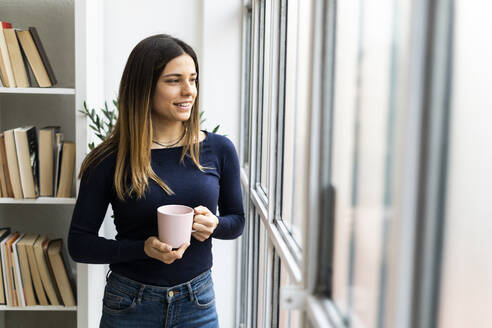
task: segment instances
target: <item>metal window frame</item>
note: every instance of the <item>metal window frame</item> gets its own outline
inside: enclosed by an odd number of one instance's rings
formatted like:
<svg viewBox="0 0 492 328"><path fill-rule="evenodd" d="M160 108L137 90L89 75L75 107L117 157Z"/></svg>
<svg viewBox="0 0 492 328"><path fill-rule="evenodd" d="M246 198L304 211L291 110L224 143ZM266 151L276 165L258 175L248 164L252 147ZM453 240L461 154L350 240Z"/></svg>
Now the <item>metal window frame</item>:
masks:
<svg viewBox="0 0 492 328"><path fill-rule="evenodd" d="M243 8L242 23L242 52L243 54L241 62L242 80L241 79L240 122L240 133L241 137L239 150L239 154L241 166L247 171L249 168L249 136L250 130L249 128L251 120L249 107L251 107L250 98L251 79L252 55L252 46L251 48L253 34L252 27L252 9L251 4L245 4Z"/></svg>
<svg viewBox="0 0 492 328"><path fill-rule="evenodd" d="M272 152L276 153L276 158L271 160L275 162L275 185L279 186L283 186L283 158L285 142L285 128L286 84L287 54L288 50L287 43L287 32L289 21L288 15L289 0L278 0L274 2L279 4L277 13L279 14L278 29L279 38L277 51L278 55L275 62L278 68L279 83L277 83L275 97L277 102L275 108L277 109L276 116L271 118L276 124L271 125L272 133L276 135L276 146ZM298 268L302 267L302 250L298 240L296 240L283 219L282 214L283 188L279 187L275 194L274 211L272 215L272 220L278 233L283 239L282 244L286 246L296 262L296 264L292 263L290 256L286 261L286 265L290 266L289 271L297 274ZM299 284L302 278L294 276L294 280ZM302 226L300 230L305 230ZM297 47L296 49L296 57L297 55ZM292 197L295 197L293 192ZM298 40L291 40L295 42Z"/></svg>
<svg viewBox="0 0 492 328"><path fill-rule="evenodd" d="M439 300L443 245L445 225L445 210L448 143L452 73L454 24L454 0L439 0L431 3L429 10L429 32L427 41L428 57L426 72L428 78L422 113L422 141L421 158L422 172L420 181L418 227L420 242L417 247L415 261L416 267L414 280L416 285L413 301L414 305L411 326L417 326L427 328L436 327L439 313Z"/></svg>
<svg viewBox="0 0 492 328"><path fill-rule="evenodd" d="M306 246L303 250L303 255L305 262L304 278L308 295L305 306L306 312L306 319L315 327L345 327L345 321L330 298L326 293L332 282L326 283L323 279L332 264L334 236L333 226L335 218L328 214L333 212L334 191L330 183L331 162L332 118L333 112L335 57L336 15L336 0L319 0L315 2L314 19L313 66L313 77L310 149L309 204L308 208L310 221L305 233Z"/></svg>
<svg viewBox="0 0 492 328"><path fill-rule="evenodd" d="M249 129L249 153L242 155L248 158L248 166L241 168L241 182L247 192L247 196L248 210L249 214L246 223L242 253L246 262L246 272L244 272L247 286L245 292L246 302L246 306L237 309L242 312L238 317L241 322L238 324L242 327L254 327L252 324L256 321L257 289L257 281L255 281L255 276L254 265L255 261L254 250L258 248L255 231L258 231L257 215L256 210L251 201L251 191L254 184L254 173L256 165L255 157L256 145L256 134L251 133L256 130L256 106L254 105L257 101L257 85L258 75L257 64L259 55L257 50L254 46L259 36L258 27L258 15L255 9L259 0L253 0L246 3L247 10L251 9L251 37L250 41L252 45L249 49L250 63L250 67L246 68L249 72L250 76L249 85L249 95L242 95L249 98L249 109L242 108L243 111L248 110L249 113L245 113L242 115L249 115L249 126L243 127Z"/></svg>
<svg viewBox="0 0 492 328"><path fill-rule="evenodd" d="M268 206L268 198L267 196L268 190L264 190L261 184L262 157L263 135L265 131L263 131L263 118L264 110L270 109L265 107L266 102L265 99L269 94L265 91L265 79L267 72L265 72L265 63L268 58L265 58L266 36L267 23L266 18L266 0L255 0L253 4L253 12L257 17L255 31L257 31L255 42L257 42L258 48L256 52L257 56L255 56L256 60L254 66L257 72L256 89L252 92L256 92L255 103L253 103L253 107L255 107L255 115L253 118L256 123L255 128L249 132L255 134L255 147L254 152L252 152L255 163L255 169L251 173L254 179L252 185L259 194L263 202ZM267 159L267 166L269 162Z"/></svg>

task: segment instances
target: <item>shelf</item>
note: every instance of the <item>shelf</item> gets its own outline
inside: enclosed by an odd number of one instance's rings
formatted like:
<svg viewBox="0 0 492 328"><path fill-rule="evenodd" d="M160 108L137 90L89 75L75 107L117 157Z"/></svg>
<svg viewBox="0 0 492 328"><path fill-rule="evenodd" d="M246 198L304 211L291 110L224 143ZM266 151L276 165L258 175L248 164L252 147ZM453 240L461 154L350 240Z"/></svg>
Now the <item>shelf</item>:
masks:
<svg viewBox="0 0 492 328"><path fill-rule="evenodd" d="M1 93L12 94L58 94L75 95L75 89L71 88L16 88L12 88L0 87L0 95Z"/></svg>
<svg viewBox="0 0 492 328"><path fill-rule="evenodd" d="M77 307L75 306L65 307L67 306L35 306L17 307L2 305L0 305L0 311L77 311Z"/></svg>
<svg viewBox="0 0 492 328"><path fill-rule="evenodd" d="M67 204L71 205L75 204L76 200L75 198L67 198L45 197L40 197L36 199L20 199L8 198L2 197L4 198L0 198L0 204Z"/></svg>

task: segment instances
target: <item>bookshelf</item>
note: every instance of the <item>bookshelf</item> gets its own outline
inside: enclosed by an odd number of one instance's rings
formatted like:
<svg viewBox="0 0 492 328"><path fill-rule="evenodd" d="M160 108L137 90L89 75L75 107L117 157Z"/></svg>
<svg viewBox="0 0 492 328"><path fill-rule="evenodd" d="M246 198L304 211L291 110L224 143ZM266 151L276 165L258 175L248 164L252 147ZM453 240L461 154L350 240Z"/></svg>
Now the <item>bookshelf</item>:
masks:
<svg viewBox="0 0 492 328"><path fill-rule="evenodd" d="M57 95L75 95L75 89L73 88L10 88L0 87L0 94L34 94Z"/></svg>
<svg viewBox="0 0 492 328"><path fill-rule="evenodd" d="M77 307L53 306L37 306L17 307L13 307L2 305L0 305L0 310L3 311L77 311Z"/></svg>
<svg viewBox="0 0 492 328"><path fill-rule="evenodd" d="M22 199L4 198L0 198L0 204L59 204L74 205L77 199L73 198L66 198L44 197L40 197L36 199Z"/></svg>
<svg viewBox="0 0 492 328"><path fill-rule="evenodd" d="M34 125L38 131L43 126L60 125L65 141L76 141L76 173L87 151L87 123L84 116L76 111L82 108L83 101L90 98L92 90L100 87L97 83L93 86L87 82L89 65L87 61L89 57L90 36L97 31L87 32L88 22L87 18L91 12L102 13L101 6L95 0L1 0L0 5L0 20L12 23L14 28L36 27L58 82L53 88L10 88L0 87L0 131L27 125ZM69 273L74 283L77 302L76 307L48 306L13 307L0 304L0 327L20 326L25 327L91 327L97 319L89 319L94 311L89 304L90 280L98 270L89 265L76 264L67 256ZM67 255L67 235L76 198L77 183L75 179L71 198L60 198L42 197L35 199L0 198L0 227L8 226L15 230L25 233L33 232L45 234L50 238L63 238L64 251Z"/></svg>

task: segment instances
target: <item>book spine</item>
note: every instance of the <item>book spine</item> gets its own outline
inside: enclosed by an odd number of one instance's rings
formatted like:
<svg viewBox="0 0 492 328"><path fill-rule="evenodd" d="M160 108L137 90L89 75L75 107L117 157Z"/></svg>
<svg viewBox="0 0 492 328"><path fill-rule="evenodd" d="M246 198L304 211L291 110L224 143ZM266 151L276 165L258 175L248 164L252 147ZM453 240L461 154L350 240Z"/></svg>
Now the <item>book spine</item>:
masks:
<svg viewBox="0 0 492 328"><path fill-rule="evenodd" d="M27 130L27 138L29 151L30 161L30 165L32 173L36 197L39 195L39 160L38 145L36 129L37 128L33 127Z"/></svg>
<svg viewBox="0 0 492 328"><path fill-rule="evenodd" d="M2 82L8 87L16 87L15 81L13 73L12 66L9 55L8 50L7 44L4 33L4 25L3 23L0 27L0 51L2 55L2 61L3 65L0 66L5 69L5 73L1 74L5 76L5 80Z"/></svg>
<svg viewBox="0 0 492 328"><path fill-rule="evenodd" d="M14 130L8 130L4 132L4 133L7 163L13 190L14 198L18 199L22 199L23 197L22 189L21 185L20 174L17 157L17 153L15 141Z"/></svg>
<svg viewBox="0 0 492 328"><path fill-rule="evenodd" d="M57 82L55 75L46 53L43 46L36 28L34 27L29 27L29 31L31 34L34 42L38 50L40 56L45 68L52 86L56 84Z"/></svg>

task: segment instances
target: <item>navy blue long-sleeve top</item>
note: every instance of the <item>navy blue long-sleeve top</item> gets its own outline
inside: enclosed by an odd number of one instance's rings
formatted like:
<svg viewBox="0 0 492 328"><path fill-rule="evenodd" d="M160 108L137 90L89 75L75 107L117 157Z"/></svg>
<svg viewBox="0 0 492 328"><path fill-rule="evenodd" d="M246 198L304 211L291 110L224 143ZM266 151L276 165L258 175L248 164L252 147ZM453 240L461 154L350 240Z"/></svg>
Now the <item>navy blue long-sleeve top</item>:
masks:
<svg viewBox="0 0 492 328"><path fill-rule="evenodd" d="M151 149L151 165L154 171L173 191L175 195L169 195L156 183L149 178L149 188L142 199L132 198L122 201L117 198L113 184L116 154L112 153L98 164L85 171L82 177L68 237L68 249L71 256L77 262L101 264L109 264L112 271L142 283L160 286L173 286L190 280L212 267L212 238L225 239L234 239L242 233L244 225L244 214L240 181L240 170L238 158L234 145L227 137L206 131L207 136L200 144L200 164L209 168L202 172L196 167L190 156L185 156L183 164L179 162L183 147ZM217 206L220 213L218 225L212 236L203 242L191 238L191 243L182 257L171 264L167 264L147 256L144 251L144 242L149 236L158 236L157 223L157 207L168 204L182 204L193 208L201 205L206 207L217 216ZM106 213L108 204L112 205L115 226L117 231L116 240L110 240L97 235Z"/></svg>

